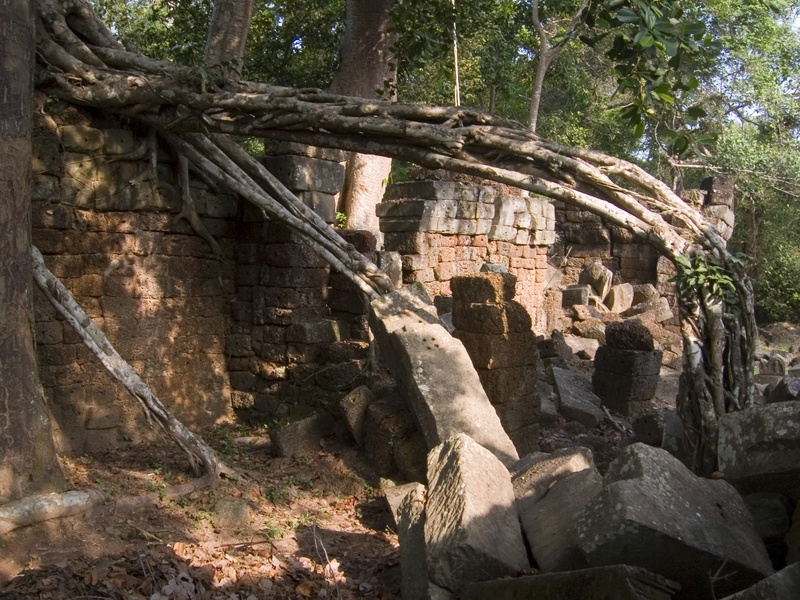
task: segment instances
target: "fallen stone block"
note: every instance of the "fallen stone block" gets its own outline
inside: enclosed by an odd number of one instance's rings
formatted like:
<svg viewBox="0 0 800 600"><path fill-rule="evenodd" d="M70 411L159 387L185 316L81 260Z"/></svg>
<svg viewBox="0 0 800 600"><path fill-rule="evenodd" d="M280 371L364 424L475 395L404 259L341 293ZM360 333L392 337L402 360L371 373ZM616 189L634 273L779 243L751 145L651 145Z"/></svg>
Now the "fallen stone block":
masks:
<svg viewBox="0 0 800 600"><path fill-rule="evenodd" d="M786 495L770 492L756 492L743 496L744 502L753 518L756 529L764 543L773 565L778 566L786 564L787 546L785 539L791 528L791 512L792 502Z"/></svg>
<svg viewBox="0 0 800 600"><path fill-rule="evenodd" d="M592 289L590 285L577 285L573 284L568 286L562 290L562 307L567 308L577 305L588 305Z"/></svg>
<svg viewBox="0 0 800 600"><path fill-rule="evenodd" d="M295 422L275 426L270 429L270 437L275 454L280 457L305 456L317 454L321 449L320 440L334 433L334 419L326 413L320 413Z"/></svg>
<svg viewBox="0 0 800 600"><path fill-rule="evenodd" d="M682 422L675 410L665 409L648 413L637 418L633 421L632 425L637 441L665 450L683 462L685 457L683 446L684 431Z"/></svg>
<svg viewBox="0 0 800 600"><path fill-rule="evenodd" d="M592 378L592 387L594 392L602 401L604 405L626 416L630 415L628 404L651 400L655 395L660 376L662 354L661 350L629 350L606 346L599 347L594 359L594 372Z"/></svg>
<svg viewBox="0 0 800 600"><path fill-rule="evenodd" d="M787 551L786 560L787 564L800 562L800 503L798 503L793 514L791 528L785 537L784 540L787 546Z"/></svg>
<svg viewBox="0 0 800 600"><path fill-rule="evenodd" d="M589 429L593 429L606 417L601 408L601 400L592 390L592 384L587 378L571 370L552 366L551 370L559 400L558 405L559 412L564 418L579 422Z"/></svg>
<svg viewBox="0 0 800 600"><path fill-rule="evenodd" d="M372 392L365 386L361 386L348 393L340 402L340 406L349 430L356 442L361 445L363 438L363 426L367 408L374 399Z"/></svg>
<svg viewBox="0 0 800 600"><path fill-rule="evenodd" d="M698 478L669 453L637 442L624 449L610 466L604 480L604 488L587 506L577 524L579 546L591 565L628 564L643 567L679 583L682 587L678 598L690 599L719 597L742 590L773 572L769 558L743 501L734 488L724 481Z"/></svg>
<svg viewBox="0 0 800 600"><path fill-rule="evenodd" d="M628 320L613 323L609 323L606 329L606 342L609 347L618 349L629 350L651 351L655 349L655 345L652 333L645 325L635 319L626 319Z"/></svg>
<svg viewBox="0 0 800 600"><path fill-rule="evenodd" d="M478 275L454 277L451 281L451 289L453 297L467 299L473 303L501 303L513 300L515 294L517 277L508 273L485 272Z"/></svg>
<svg viewBox="0 0 800 600"><path fill-rule="evenodd" d="M525 576L514 579L506 579L468 585L463 588L460 596L461 600L518 600L539 598L549 600L670 600L679 588L678 584L639 567L623 565L614 565L573 571Z"/></svg>
<svg viewBox="0 0 800 600"><path fill-rule="evenodd" d="M611 289L613 278L613 272L602 264L599 260L585 267L579 275L578 284L589 284L601 301L605 299Z"/></svg>
<svg viewBox="0 0 800 600"><path fill-rule="evenodd" d="M390 476L397 472L398 468L394 458L394 450L393 446L395 441L409 436L416 430L416 424L411 413L397 393L374 401L367 408L364 420L363 446L365 455L372 465L378 475L386 477Z"/></svg>
<svg viewBox="0 0 800 600"><path fill-rule="evenodd" d="M557 480L570 474L594 468L594 462L591 450L583 447L561 448L552 453L537 452L524 456L512 469L512 480L514 493L518 503L533 504L539 501Z"/></svg>
<svg viewBox="0 0 800 600"><path fill-rule="evenodd" d="M785 494L796 501L800 498L800 403L792 401L754 407L724 415L719 420L718 455L718 469L725 474L726 479L743 492L760 491L771 491Z"/></svg>
<svg viewBox="0 0 800 600"><path fill-rule="evenodd" d="M429 449L458 433L465 433L490 450L507 465L518 460L518 453L502 426L500 419L481 386L479 378L466 351L460 341L452 337L441 326L420 325L393 333L394 353L400 360L394 368L390 366L415 413Z"/></svg>
<svg viewBox="0 0 800 600"><path fill-rule="evenodd" d="M420 484L413 484L399 503L397 511L398 537L400 546L401 590L403 599L418 600L428 600L432 597L428 575L425 534L425 487Z"/></svg>
<svg viewBox="0 0 800 600"><path fill-rule="evenodd" d="M563 571L585 568L589 565L578 546L576 523L585 507L602 489L602 477L593 466L586 469L564 475L555 480L539 500L532 503L520 498L516 501L523 529L536 564L542 572Z"/></svg>
<svg viewBox="0 0 800 600"><path fill-rule="evenodd" d="M780 379L776 386L773 388L767 398L767 403L776 403L781 402L796 401L800 400L800 378L791 376L787 376Z"/></svg>
<svg viewBox="0 0 800 600"><path fill-rule="evenodd" d="M426 305L417 298L408 298L409 292L404 288L374 301L370 322L379 342L385 362L398 383L406 401L413 411L429 449L459 433L465 433L492 452L506 464L513 464L519 456L511 440L503 429L499 418L482 387L477 373L462 343L451 336L439 323L432 305Z"/></svg>
<svg viewBox="0 0 800 600"><path fill-rule="evenodd" d="M604 303L612 313L621 313L630 308L633 302L634 292L633 285L629 283L625 283L612 286L604 300Z"/></svg>
<svg viewBox="0 0 800 600"><path fill-rule="evenodd" d="M800 596L800 563L795 563L784 568L773 575L764 579L747 589L724 598L723 600L797 600Z"/></svg>
<svg viewBox="0 0 800 600"><path fill-rule="evenodd" d="M428 457L428 476L429 486L425 511L425 537L429 578L436 584L456 593L467 583L514 575L529 567L516 509L513 489L507 469L494 455L464 434L458 434L432 450Z"/></svg>

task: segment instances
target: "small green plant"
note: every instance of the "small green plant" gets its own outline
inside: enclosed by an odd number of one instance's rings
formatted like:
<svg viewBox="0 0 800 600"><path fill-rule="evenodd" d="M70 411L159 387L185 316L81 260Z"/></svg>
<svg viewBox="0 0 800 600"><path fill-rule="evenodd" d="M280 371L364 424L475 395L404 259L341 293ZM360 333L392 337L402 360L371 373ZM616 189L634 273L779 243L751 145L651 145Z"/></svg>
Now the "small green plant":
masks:
<svg viewBox="0 0 800 600"><path fill-rule="evenodd" d="M347 224L348 218L346 214L341 212L336 212L335 221L336 227L342 229L346 228Z"/></svg>
<svg viewBox="0 0 800 600"><path fill-rule="evenodd" d="M198 510L192 514L192 517L195 522L199 523L203 521L211 521L213 516L211 512L203 510Z"/></svg>
<svg viewBox="0 0 800 600"><path fill-rule="evenodd" d="M284 531L282 527L269 520L265 524L261 531L267 539L276 539L281 537L284 535Z"/></svg>
<svg viewBox="0 0 800 600"><path fill-rule="evenodd" d="M677 256L675 260L678 273L671 279L676 285L678 294L685 302L690 303L698 300L707 301L711 300L722 301L730 308L734 310L738 309L738 300L733 275L724 265L720 264L707 255L699 255L694 257L682 256ZM744 265L747 259L744 255L735 255L731 257L735 265Z"/></svg>
<svg viewBox="0 0 800 600"><path fill-rule="evenodd" d="M269 487L264 494L264 497L268 499L271 503L275 505L279 504L287 499L289 494L287 489L285 485L280 484Z"/></svg>
<svg viewBox="0 0 800 600"><path fill-rule="evenodd" d="M148 481L146 485L147 492L154 492L162 490L166 488L167 484L163 482ZM160 496L162 495L164 494L160 494Z"/></svg>

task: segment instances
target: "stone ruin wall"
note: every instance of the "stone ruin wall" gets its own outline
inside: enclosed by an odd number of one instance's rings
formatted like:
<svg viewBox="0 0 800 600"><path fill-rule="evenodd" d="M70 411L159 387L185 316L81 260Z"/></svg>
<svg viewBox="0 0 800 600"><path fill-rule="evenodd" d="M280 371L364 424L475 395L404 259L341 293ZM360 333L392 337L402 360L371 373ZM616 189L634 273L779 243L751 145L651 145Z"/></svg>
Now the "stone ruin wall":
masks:
<svg viewBox="0 0 800 600"><path fill-rule="evenodd" d="M210 246L177 216L182 206L171 154L159 147L156 178L150 170L146 132L135 132L118 123L70 109L38 120L34 142L33 179L33 239L48 265L167 407L192 428L203 428L232 416L234 408L261 411L265 417L298 417L315 409L325 394L345 385L357 385L368 355L363 299L351 308L344 300L358 298L353 289L282 225L266 222L262 215L232 195L213 191L197 179L191 182L192 195L203 223L221 246L221 260L214 256ZM131 395L110 376L36 288L34 295L37 351L44 389L52 412L58 451L67 454L97 453L156 436ZM336 157L285 156L264 158L286 184L329 221L334 221L336 197L345 173ZM353 241L363 251L374 250L374 237L352 234Z"/></svg>
<svg viewBox="0 0 800 600"><path fill-rule="evenodd" d="M397 251L402 257L402 275L404 283L420 282L433 300L451 297L450 283L453 277L475 274L486 264L501 267L517 277L517 293L515 301L524 306L531 316L534 330L538 333L548 332L555 322L555 311L560 309L560 298L556 301L546 292L551 271L548 267L548 252L555 239L555 215L552 204L541 198L509 195L489 186L471 186L451 181L419 181L392 185L388 187L384 200L377 208L386 251ZM445 301L443 310L449 311Z"/></svg>
<svg viewBox="0 0 800 600"><path fill-rule="evenodd" d="M369 356L365 298L341 275L333 271L291 232L277 223L265 222L262 215L245 203L193 179L191 186L197 212L222 249L222 261L214 256L209 245L177 216L181 207L171 153L159 147L156 178L150 171L145 133L71 109L65 115L40 118L34 139L32 236L49 266L108 335L109 339L171 410L191 427L201 428L230 417L235 409L252 410L266 418L294 419L306 416L363 382ZM651 248L630 240L594 216L540 199L506 194L494 188L439 181L393 184L378 209L387 252L375 252L375 238L364 232L342 232L348 240L378 263L401 254L403 282L419 282L448 311L451 278L477 272L484 263L505 267L518 278L516 300L529 312L535 333L547 333L558 324L561 302L552 264L571 247L564 266L564 283L574 280L581 267L599 257L626 281L667 281ZM139 407L125 390L111 378L39 292L35 290L36 336L42 379L53 415L60 453L104 452L152 436ZM337 197L345 176L339 152L279 143L263 161L283 182L330 223L335 222ZM723 225L732 222L727 182L717 180L695 199L713 208Z"/></svg>
<svg viewBox="0 0 800 600"><path fill-rule="evenodd" d="M552 249L551 263L560 267L563 273L562 285L578 284L579 275L584 268L598 260L615 274L615 281L634 284L653 283L661 295L669 299L670 305L674 307L674 285L670 280L676 273L671 261L661 256L653 246L642 242L631 233L617 226L606 223L601 217L554 200L557 239ZM734 211L734 180L729 176L720 175L704 180L699 189L688 190L681 195L690 203L703 211L725 239L729 239L732 234L735 222Z"/></svg>

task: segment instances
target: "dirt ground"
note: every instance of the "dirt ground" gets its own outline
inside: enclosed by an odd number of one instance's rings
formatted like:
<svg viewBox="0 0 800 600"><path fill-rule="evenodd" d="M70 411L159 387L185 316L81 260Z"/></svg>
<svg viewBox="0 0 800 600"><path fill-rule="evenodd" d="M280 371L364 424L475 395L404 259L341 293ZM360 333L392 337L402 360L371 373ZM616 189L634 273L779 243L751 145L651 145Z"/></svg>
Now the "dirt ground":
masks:
<svg viewBox="0 0 800 600"><path fill-rule="evenodd" d="M391 598L399 595L398 545L390 511L355 452L343 446L301 460L272 458L263 429L230 426L206 433L206 438L228 464L242 471L244 478L174 497L169 492L190 480L180 452L168 442L99 457L61 460L73 488L93 487L118 501L88 514L46 522L0 536L0 598L53 598L239 599L266 598Z"/></svg>

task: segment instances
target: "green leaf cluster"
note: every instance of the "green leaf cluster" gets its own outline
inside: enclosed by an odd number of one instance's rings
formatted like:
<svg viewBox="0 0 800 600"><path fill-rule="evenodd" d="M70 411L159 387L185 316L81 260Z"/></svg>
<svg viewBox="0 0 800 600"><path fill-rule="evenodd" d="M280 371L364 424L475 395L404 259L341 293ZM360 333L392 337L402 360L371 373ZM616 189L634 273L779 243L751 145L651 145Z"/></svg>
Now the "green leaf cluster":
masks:
<svg viewBox="0 0 800 600"><path fill-rule="evenodd" d="M713 257L703 254L699 254L695 256L677 256L675 262L677 269L677 273L671 280L676 284L677 294L688 304L700 301L709 303L715 301L722 302L730 309L735 311L739 309L739 305L734 282L735 274L727 267L716 261ZM744 255L738 255L733 258L739 265L743 265L747 260Z"/></svg>

